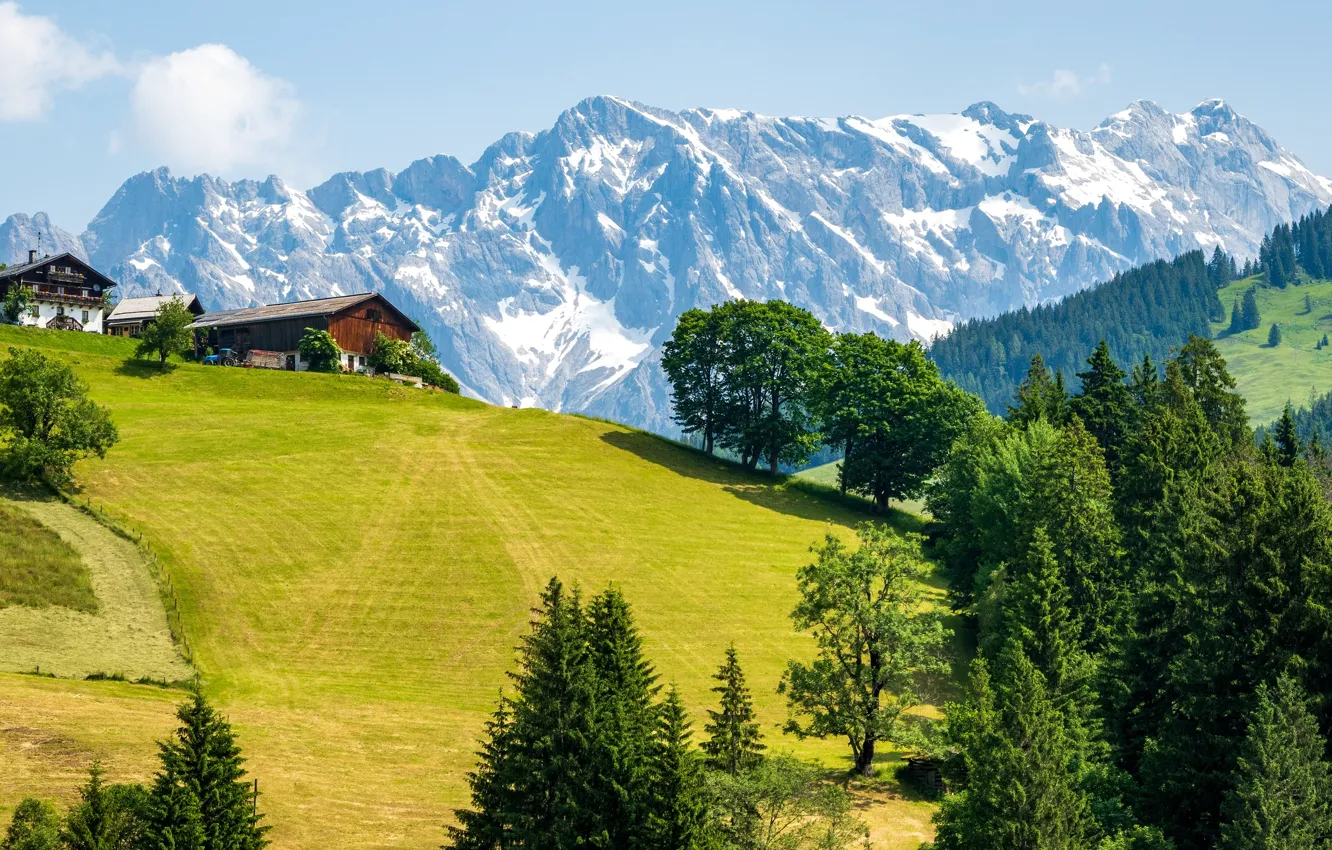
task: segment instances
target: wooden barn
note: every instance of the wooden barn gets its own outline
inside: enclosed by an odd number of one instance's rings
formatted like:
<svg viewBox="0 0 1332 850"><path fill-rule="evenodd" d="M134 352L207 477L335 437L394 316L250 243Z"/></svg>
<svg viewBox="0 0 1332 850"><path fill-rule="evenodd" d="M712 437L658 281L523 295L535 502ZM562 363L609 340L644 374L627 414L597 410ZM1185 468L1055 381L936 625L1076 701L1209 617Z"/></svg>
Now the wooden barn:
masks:
<svg viewBox="0 0 1332 850"><path fill-rule="evenodd" d="M102 333L106 293L118 284L69 252L37 259L37 251L29 251L27 262L0 270L0 300L14 287L27 289L31 294L31 309L19 319L21 324L56 329Z"/></svg>
<svg viewBox="0 0 1332 850"><path fill-rule="evenodd" d="M299 341L307 328L328 331L343 351L343 369L351 371L364 371L376 337L381 333L390 338L408 341L419 326L378 293L361 294L207 313L190 326L206 335L207 345L215 350L227 348L242 354L251 351L277 352L284 356L286 369L301 371L307 369L298 352Z"/></svg>
<svg viewBox="0 0 1332 850"><path fill-rule="evenodd" d="M159 295L136 298L127 298L116 304L105 320L105 331L108 335L139 337L145 328L154 321L158 310L162 305L176 298L181 300L189 312L197 318L206 312L196 295L188 294L178 294L167 296Z"/></svg>

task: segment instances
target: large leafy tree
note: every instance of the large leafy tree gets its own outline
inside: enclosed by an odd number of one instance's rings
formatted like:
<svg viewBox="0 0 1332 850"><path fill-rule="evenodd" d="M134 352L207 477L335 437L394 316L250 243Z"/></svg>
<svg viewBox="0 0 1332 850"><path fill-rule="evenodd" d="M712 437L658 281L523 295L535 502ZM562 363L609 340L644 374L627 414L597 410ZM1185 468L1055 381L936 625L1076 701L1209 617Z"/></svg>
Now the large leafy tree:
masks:
<svg viewBox="0 0 1332 850"><path fill-rule="evenodd" d="M107 410L88 399L87 388L68 365L48 358L40 352L10 348L9 357L0 367L0 433L6 440L0 452L0 467L10 477L22 480L44 477L57 483L68 481L73 464L80 458L91 456L104 457L108 449L118 441L118 433Z"/></svg>
<svg viewBox="0 0 1332 850"><path fill-rule="evenodd" d="M798 571L801 598L791 615L797 629L813 631L819 653L812 663L790 661L780 688L787 696L790 713L787 730L801 737L843 736L851 746L857 772L872 776L874 755L879 741L904 740L912 735L904 714L919 704L930 679L947 671L944 649L947 633L938 612L925 605L921 582L925 574L918 537L902 537L885 528L866 523L857 529L859 545L854 551L832 532L813 548L817 560Z"/></svg>
<svg viewBox="0 0 1332 850"><path fill-rule="evenodd" d="M954 440L962 433L970 419L984 411L978 399L941 380L937 369L916 341L904 344L871 334L840 334L833 343L830 365L817 397L826 441L843 452L839 481L843 489L870 495L879 510L886 510L890 499L914 496L944 459Z"/></svg>
<svg viewBox="0 0 1332 850"><path fill-rule="evenodd" d="M700 434L705 452L712 454L721 429L724 412L724 380L727 369L724 330L727 319L733 310L723 306L711 310L691 309L680 315L670 338L663 344L661 364L671 386L674 420L686 434Z"/></svg>
<svg viewBox="0 0 1332 850"><path fill-rule="evenodd" d="M814 412L811 408L812 392L821 375L832 337L812 313L782 301L732 302L725 330L729 353L725 387L727 399L727 425L722 444L738 452L746 464L753 467L763 458L775 475L781 463L802 463L819 443Z"/></svg>
<svg viewBox="0 0 1332 850"><path fill-rule="evenodd" d="M55 810L50 804L36 798L27 798L20 802L15 808L3 841L0 844L0 850L60 850L60 820Z"/></svg>
<svg viewBox="0 0 1332 850"><path fill-rule="evenodd" d="M719 709L708 711L709 721L704 727L710 738L701 745L711 768L731 774L737 774L751 767L761 759L764 747L747 685L739 662L736 648L732 645L727 649L725 660L714 677L719 684L711 690L719 695Z"/></svg>
<svg viewBox="0 0 1332 850"><path fill-rule="evenodd" d="M191 350L193 343L193 333L188 329L195 319L181 299L176 297L161 304L156 311L154 318L143 331L135 351L135 357L156 357L163 367L172 354L181 355Z"/></svg>
<svg viewBox="0 0 1332 850"><path fill-rule="evenodd" d="M1282 675L1274 686L1260 685L1244 742L1236 761L1235 784L1222 807L1226 820L1221 829L1220 850L1322 850L1332 843L1332 778L1324 755L1326 743L1307 704L1306 694L1295 679Z"/></svg>

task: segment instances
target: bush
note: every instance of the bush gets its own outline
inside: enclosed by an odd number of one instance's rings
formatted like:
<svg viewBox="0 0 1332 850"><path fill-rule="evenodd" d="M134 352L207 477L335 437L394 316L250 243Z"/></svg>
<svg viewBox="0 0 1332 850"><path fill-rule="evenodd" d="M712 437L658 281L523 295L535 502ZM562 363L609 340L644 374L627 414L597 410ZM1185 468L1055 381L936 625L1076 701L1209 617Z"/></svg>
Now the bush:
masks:
<svg viewBox="0 0 1332 850"><path fill-rule="evenodd" d="M369 358L369 364L378 373L399 373L420 376L413 369L416 360L412 347L408 342L391 338L381 333L377 333L372 352Z"/></svg>
<svg viewBox="0 0 1332 850"><path fill-rule="evenodd" d="M25 313L30 312L32 301L32 292L27 288L22 286L14 285L8 291L0 308L6 321L12 324L20 322Z"/></svg>
<svg viewBox="0 0 1332 850"><path fill-rule="evenodd" d="M33 798L27 798L18 804L14 811L10 825L3 841L0 845L5 850L56 850L60 847L59 836L60 820L55 810L49 803Z"/></svg>
<svg viewBox="0 0 1332 850"><path fill-rule="evenodd" d="M310 371L323 372L341 372L341 363L342 351L329 332L306 327L298 346L299 355L308 363Z"/></svg>
<svg viewBox="0 0 1332 850"><path fill-rule="evenodd" d="M49 359L39 352L9 348L9 359L0 366L0 435L7 439L0 453L0 469L9 477L25 482L43 478L58 485L68 482L72 466L78 459L93 455L104 457L108 449L118 441L118 433L107 410L88 399L86 386L78 380L69 366Z"/></svg>

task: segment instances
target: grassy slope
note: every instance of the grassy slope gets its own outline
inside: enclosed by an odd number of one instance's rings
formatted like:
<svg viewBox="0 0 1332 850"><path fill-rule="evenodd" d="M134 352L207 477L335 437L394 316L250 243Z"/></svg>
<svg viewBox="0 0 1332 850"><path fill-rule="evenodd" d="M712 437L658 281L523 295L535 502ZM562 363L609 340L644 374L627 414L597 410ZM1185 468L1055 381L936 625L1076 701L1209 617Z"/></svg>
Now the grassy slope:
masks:
<svg viewBox="0 0 1332 850"><path fill-rule="evenodd" d="M98 611L88 570L76 552L56 534L25 513L13 507L0 503L0 608L9 605L23 605L37 607L57 606L90 613Z"/></svg>
<svg viewBox="0 0 1332 850"><path fill-rule="evenodd" d="M1232 336L1227 333L1228 321L1213 326L1216 343L1247 402L1247 409L1253 424L1267 424L1278 417L1287 400L1298 406L1306 401L1312 387L1322 394L1332 388L1332 346L1319 352L1314 348L1325 333L1332 334L1332 281L1319 281L1280 290L1258 287L1256 296L1262 323L1260 328ZM1220 297L1228 315L1234 300L1242 297L1253 281L1237 281L1220 291ZM1284 341L1276 348L1267 347L1269 328L1274 321L1281 325ZM1312 299L1314 310L1304 314L1304 299L1307 294Z"/></svg>
<svg viewBox="0 0 1332 850"><path fill-rule="evenodd" d="M771 745L844 765L844 743L783 740L777 728L785 713L774 690L786 659L810 652L810 640L792 632L786 615L795 599L794 574L812 542L830 527L843 529L864 516L800 489L781 487L660 440L610 424L536 411L515 411L357 378L183 366L168 374L122 365L124 342L103 337L0 329L0 345L17 342L64 348L101 402L111 406L124 439L105 461L87 462L77 471L88 495L141 525L172 571L195 655L213 695L236 724L261 783L278 847L435 847L450 809L466 803L464 774L540 587L554 572L593 591L614 580L634 604L650 655L665 680L678 682L699 726L716 666L728 642L739 647ZM83 726L130 724L141 734L116 737L112 745L142 748L116 756L131 776L170 719L159 692L124 712L127 691L0 676L0 729L20 718L30 697L55 721L48 732L96 750L101 731ZM915 847L929 807L894 798L869 813L887 846Z"/></svg>

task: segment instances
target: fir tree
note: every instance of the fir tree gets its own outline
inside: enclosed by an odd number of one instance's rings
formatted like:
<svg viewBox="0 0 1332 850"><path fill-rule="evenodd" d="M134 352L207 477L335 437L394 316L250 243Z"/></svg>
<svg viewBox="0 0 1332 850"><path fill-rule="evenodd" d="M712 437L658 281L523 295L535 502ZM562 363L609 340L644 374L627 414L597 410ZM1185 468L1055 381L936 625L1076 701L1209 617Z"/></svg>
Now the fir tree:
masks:
<svg viewBox="0 0 1332 850"><path fill-rule="evenodd" d="M1114 361L1105 340L1101 340L1087 361L1088 371L1077 373L1082 383L1082 393L1071 401L1071 408L1106 453L1107 463L1112 470L1118 467L1118 456L1128 423L1132 398L1129 388L1124 384L1126 374Z"/></svg>
<svg viewBox="0 0 1332 850"><path fill-rule="evenodd" d="M60 835L65 850L135 850L142 839L143 824L140 819L139 800L129 786L107 786L103 780L104 772L96 760L90 769L88 782L80 791L80 801L69 811Z"/></svg>
<svg viewBox="0 0 1332 850"><path fill-rule="evenodd" d="M1053 376L1040 354L1032 357L1026 377L1017 390L1016 405L1009 405L1007 418L1016 425L1024 427L1039 419L1044 419L1052 424L1058 424L1063 421L1067 399L1062 383L1062 376Z"/></svg>
<svg viewBox="0 0 1332 850"><path fill-rule="evenodd" d="M1064 717L1049 698L1043 678L1028 658L1019 640L1012 637L994 664L994 681L983 657L973 664L970 696L966 703L949 711L950 729L963 750L967 779L964 791L947 796L935 817L937 832L934 847L940 850L1015 850L1088 848L1092 826L1086 797L1077 787L1071 766L1076 750L1067 735Z"/></svg>
<svg viewBox="0 0 1332 850"><path fill-rule="evenodd" d="M703 850L714 845L714 831L702 761L689 745L692 735L683 704L676 689L672 685L662 707L659 727L655 739L656 756L652 794L653 810L649 841L644 844L656 850Z"/></svg>
<svg viewBox="0 0 1332 850"><path fill-rule="evenodd" d="M719 695L719 710L708 712L710 720L704 727L710 738L701 746L711 768L734 775L746 770L762 758L763 745L759 725L755 718L752 702L738 658L736 649L733 644L726 650L726 659L714 677L720 684L711 690Z"/></svg>
<svg viewBox="0 0 1332 850"><path fill-rule="evenodd" d="M1261 318L1256 301L1256 287L1250 287L1243 296L1241 311L1242 322L1244 330L1251 330L1259 328L1261 324Z"/></svg>
<svg viewBox="0 0 1332 850"><path fill-rule="evenodd" d="M1330 776L1324 753L1326 744L1307 705L1305 694L1295 680L1283 675L1273 687L1259 685L1256 706L1250 717L1248 733L1236 762L1235 785L1222 807L1226 818L1221 830L1220 850L1322 850L1332 838L1332 812L1329 808Z"/></svg>
<svg viewBox="0 0 1332 850"><path fill-rule="evenodd" d="M1274 348L1280 345L1282 341L1282 333L1279 324L1275 322L1271 324L1267 338L1267 344L1269 348Z"/></svg>
<svg viewBox="0 0 1332 850"><path fill-rule="evenodd" d="M1304 314L1307 315L1311 314L1313 311L1313 306L1312 301L1310 295L1306 294L1304 297Z"/></svg>
<svg viewBox="0 0 1332 850"><path fill-rule="evenodd" d="M1291 406L1288 401L1277 424L1275 431L1276 453L1277 460L1282 466L1291 467L1300 456L1302 452L1301 442L1296 432Z"/></svg>
<svg viewBox="0 0 1332 850"><path fill-rule="evenodd" d="M204 850L206 840L199 800L192 789L173 767L164 768L155 778L148 809L149 830L144 850Z"/></svg>
<svg viewBox="0 0 1332 850"><path fill-rule="evenodd" d="M193 834L191 802L179 789L187 789L197 803L199 820L204 835L200 850L259 850L269 843L264 837L268 827L259 825L263 817L257 811L256 792L245 778L244 761L231 726L207 701L197 688L188 700L177 709L177 717L181 722L174 739L158 743L162 775L154 786L153 811L163 813L163 820L155 825L160 828L170 825L182 835Z"/></svg>
<svg viewBox="0 0 1332 850"><path fill-rule="evenodd" d="M1228 330L1229 334L1234 335L1242 332L1245 330L1243 318L1240 311L1239 299L1235 298L1233 302Z"/></svg>
<svg viewBox="0 0 1332 850"><path fill-rule="evenodd" d="M1325 348L1329 345L1329 340L1326 332L1320 340L1320 347Z"/></svg>

